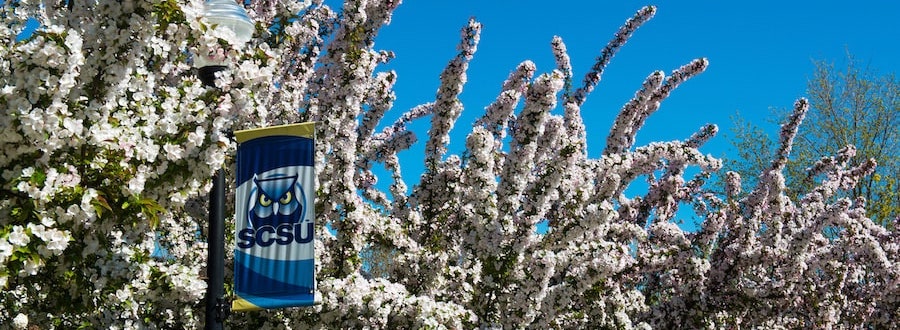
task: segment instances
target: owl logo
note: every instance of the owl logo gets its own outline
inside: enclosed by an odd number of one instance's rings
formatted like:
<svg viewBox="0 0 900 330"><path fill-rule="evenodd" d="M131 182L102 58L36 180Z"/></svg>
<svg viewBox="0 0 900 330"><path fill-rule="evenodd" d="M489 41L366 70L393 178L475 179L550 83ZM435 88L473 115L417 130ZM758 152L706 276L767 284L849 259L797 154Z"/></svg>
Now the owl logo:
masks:
<svg viewBox="0 0 900 330"><path fill-rule="evenodd" d="M273 174L261 179L254 173L249 199L248 217L251 227L256 228L263 226L277 226L281 224L293 224L302 221L305 209L304 204L306 200L302 187L297 181L298 175Z"/></svg>

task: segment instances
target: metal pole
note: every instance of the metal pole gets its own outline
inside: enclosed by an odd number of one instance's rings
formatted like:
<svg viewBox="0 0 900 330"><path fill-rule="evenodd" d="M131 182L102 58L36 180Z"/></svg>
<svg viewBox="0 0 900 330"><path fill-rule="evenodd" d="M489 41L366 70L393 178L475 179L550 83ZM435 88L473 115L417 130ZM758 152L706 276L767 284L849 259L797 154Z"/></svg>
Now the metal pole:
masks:
<svg viewBox="0 0 900 330"><path fill-rule="evenodd" d="M208 284L206 295L206 316L205 329L212 330L222 330L226 312L224 296L224 245L225 189L225 177L223 169L218 169L213 177L213 184L209 196L209 219L208 242L208 262L207 266Z"/></svg>

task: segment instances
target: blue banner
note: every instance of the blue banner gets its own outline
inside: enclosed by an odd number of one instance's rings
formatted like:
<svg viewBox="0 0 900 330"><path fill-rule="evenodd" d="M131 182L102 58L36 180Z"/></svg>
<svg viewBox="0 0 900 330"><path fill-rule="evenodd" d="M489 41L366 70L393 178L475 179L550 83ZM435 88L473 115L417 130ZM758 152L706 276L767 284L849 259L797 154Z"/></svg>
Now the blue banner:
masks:
<svg viewBox="0 0 900 330"><path fill-rule="evenodd" d="M235 200L235 260L234 264L235 298L232 305L233 311L241 311L314 305L315 295L314 248L314 198L315 194L314 145L314 122L234 132L238 143Z"/></svg>

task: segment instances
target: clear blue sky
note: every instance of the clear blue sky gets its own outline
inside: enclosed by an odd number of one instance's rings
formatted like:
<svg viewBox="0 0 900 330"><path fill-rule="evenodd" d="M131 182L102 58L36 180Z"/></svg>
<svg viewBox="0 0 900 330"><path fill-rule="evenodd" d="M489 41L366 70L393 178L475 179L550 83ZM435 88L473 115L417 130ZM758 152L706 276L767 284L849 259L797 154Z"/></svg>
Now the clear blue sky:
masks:
<svg viewBox="0 0 900 330"><path fill-rule="evenodd" d="M576 77L580 80L602 48L626 19L647 3L659 7L656 16L639 29L608 66L601 82L582 108L587 127L589 155L596 157L605 146L605 139L614 117L652 71L661 70L667 73L695 58L706 57L711 63L706 72L684 84L667 99L638 134L637 144L686 138L707 122L719 124L720 134L700 150L718 156L729 154L728 134L732 123L731 117L739 110L742 116L775 132L777 128L765 122L772 108L789 108L798 97L804 96L807 78L812 74L814 60L827 60L845 64L848 50L863 64L885 73L900 71L900 1L694 1L674 0L645 3L630 1L578 1L570 0L542 1L403 1L395 12L391 24L383 29L376 39L376 48L395 51L397 57L386 67L397 71L395 111L389 114L388 122L413 106L433 100L439 81L439 73L455 54L460 30L472 16L484 25L478 50L469 67L467 84L461 96L465 109L451 137L451 152L459 153L471 124L495 98L504 79L524 59L536 62L539 73L551 71L555 66L549 44L554 34L562 37L569 51ZM404 172L417 176L424 142L405 153ZM428 120L422 119L415 125L422 141L426 138Z"/></svg>
<svg viewBox="0 0 900 330"><path fill-rule="evenodd" d="M589 97L582 110L588 133L589 155L596 158L605 146L605 138L616 114L640 86L647 75L656 69L668 73L695 58L706 57L711 63L706 72L682 85L646 123L637 136L637 146L654 141L683 140L706 123L718 124L721 132L700 150L719 157L734 154L728 141L735 113L777 135L777 126L767 122L773 108L790 108L796 99L805 95L806 82L813 71L813 60L828 60L842 66L850 53L861 63L883 73L900 72L900 1L711 1L670 0L657 2L560 0L552 1L462 1L404 1L395 12L391 24L383 29L376 39L376 48L395 51L396 57L385 69L397 70L395 110L386 117L387 124L407 109L434 99L441 70L455 54L460 30L471 16L483 24L480 44L468 72L468 82L461 96L465 109L451 136L450 153L460 153L471 124L495 98L504 79L522 61L528 59L536 63L540 74L556 67L549 44L554 34L562 37L569 51L576 79L580 80L593 63L595 58L625 20L646 4L657 5L656 17L639 29L608 66L600 84ZM422 152L429 121L422 118L414 126L421 140L412 150L401 153L403 170L409 184L422 172ZM687 221L691 216L691 209L683 207L678 216Z"/></svg>

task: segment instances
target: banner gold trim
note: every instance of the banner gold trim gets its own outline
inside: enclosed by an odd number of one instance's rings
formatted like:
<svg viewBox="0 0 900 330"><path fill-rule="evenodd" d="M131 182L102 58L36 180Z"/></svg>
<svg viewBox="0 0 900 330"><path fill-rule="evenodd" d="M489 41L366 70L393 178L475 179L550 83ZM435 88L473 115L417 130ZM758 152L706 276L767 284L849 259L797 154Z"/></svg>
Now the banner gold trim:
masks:
<svg viewBox="0 0 900 330"><path fill-rule="evenodd" d="M262 137L271 136L276 136L280 135L285 136L294 136L314 139L315 133L315 122L307 122L305 123L291 124L236 131L234 132L236 140L239 143Z"/></svg>

